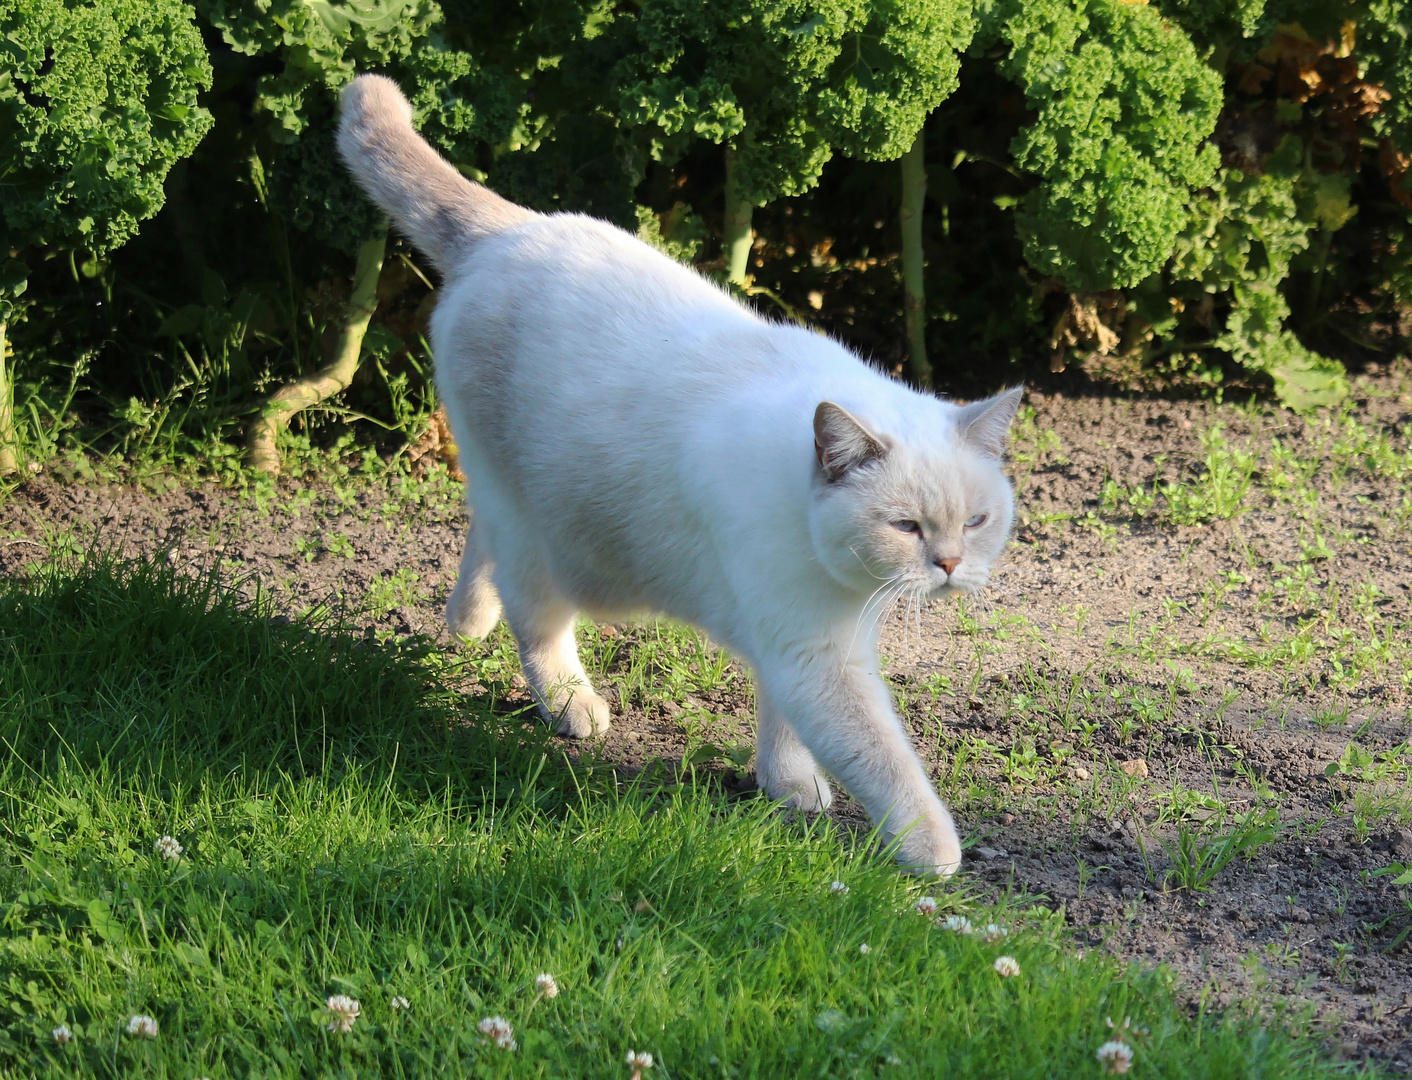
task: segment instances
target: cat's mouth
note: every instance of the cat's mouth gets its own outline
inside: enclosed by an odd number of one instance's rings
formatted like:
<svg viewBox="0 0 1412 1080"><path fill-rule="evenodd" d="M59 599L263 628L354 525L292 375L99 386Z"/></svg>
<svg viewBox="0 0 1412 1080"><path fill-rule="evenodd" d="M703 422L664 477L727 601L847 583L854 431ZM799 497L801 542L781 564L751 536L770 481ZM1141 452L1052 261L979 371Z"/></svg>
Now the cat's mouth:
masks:
<svg viewBox="0 0 1412 1080"><path fill-rule="evenodd" d="M955 594L970 595L978 592L984 587L985 582L976 582L964 580L958 580L952 577L933 587L930 592L930 598L937 599Z"/></svg>

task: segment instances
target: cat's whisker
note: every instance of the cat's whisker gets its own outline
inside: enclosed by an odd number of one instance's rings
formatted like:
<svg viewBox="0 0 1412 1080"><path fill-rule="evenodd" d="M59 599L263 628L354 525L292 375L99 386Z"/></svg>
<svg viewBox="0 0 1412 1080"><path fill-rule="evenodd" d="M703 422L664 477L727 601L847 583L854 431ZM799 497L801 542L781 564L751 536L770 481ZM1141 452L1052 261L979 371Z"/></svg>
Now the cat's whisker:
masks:
<svg viewBox="0 0 1412 1080"><path fill-rule="evenodd" d="M870 576L877 580L888 582L896 581L898 577L885 578L877 574L870 568L866 562L854 547L850 546L848 550L852 553L864 570Z"/></svg>
<svg viewBox="0 0 1412 1080"><path fill-rule="evenodd" d="M869 618L869 609L877 605L879 616L888 605L888 598L900 577L894 577L889 579L872 594L860 612L845 655L850 655L859 633ZM871 626L876 627L881 621L881 618L872 621ZM881 601L878 594L883 594Z"/></svg>
<svg viewBox="0 0 1412 1080"><path fill-rule="evenodd" d="M893 613L896 609L899 602L904 601L907 596L909 591L907 586L904 582L892 595L885 610L881 612L877 622L880 625L891 618Z"/></svg>
<svg viewBox="0 0 1412 1080"><path fill-rule="evenodd" d="M904 602L903 622L905 632L915 629L918 643L922 644L922 627L921 622L922 606L928 591L928 582L924 578L905 582L905 589L899 596Z"/></svg>
<svg viewBox="0 0 1412 1080"><path fill-rule="evenodd" d="M879 624L886 620L891 618L899 603L903 603L904 609L903 619L905 626L911 598L915 588L913 584L904 580L895 591L888 603L886 610L881 613L878 620Z"/></svg>
<svg viewBox="0 0 1412 1080"><path fill-rule="evenodd" d="M859 621L859 626L866 616L869 608L872 607L876 599L883 593L888 590L900 580L900 576L895 576L885 580L883 585L880 586L872 593L860 612Z"/></svg>

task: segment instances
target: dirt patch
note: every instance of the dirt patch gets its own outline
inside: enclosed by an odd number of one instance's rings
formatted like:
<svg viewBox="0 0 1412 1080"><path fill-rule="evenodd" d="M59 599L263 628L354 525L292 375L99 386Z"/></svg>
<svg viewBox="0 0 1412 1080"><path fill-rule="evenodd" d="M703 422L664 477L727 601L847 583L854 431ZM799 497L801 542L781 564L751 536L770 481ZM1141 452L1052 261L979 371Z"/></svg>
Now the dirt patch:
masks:
<svg viewBox="0 0 1412 1080"><path fill-rule="evenodd" d="M883 653L907 722L972 843L966 877L984 895L1014 891L1063 913L1082 945L1169 964L1197 1009L1279 1005L1306 1010L1351 1053L1373 1052L1400 1069L1412 1062L1412 966L1402 934L1412 925L1412 897L1379 870L1412 858L1412 712L1412 549L1412 381L1403 367L1362 378L1350 409L1305 420L1268 407L1031 394L1012 465L1021 501L1017 537L987 596L889 617ZM439 614L457 570L465 519L450 481L286 485L258 496L205 487L162 490L38 475L0 506L0 572L14 574L48 553L98 542L128 554L160 552L177 564L216 561L266 588L289 615L320 605L336 606L372 634L425 634L452 648ZM600 752L627 768L676 767L690 753L732 790L748 791L749 688L744 676L623 701ZM599 627L592 644L615 672L657 632L650 626ZM482 688L509 709L527 705L521 684ZM863 826L857 807L844 797L832 812L848 826ZM1205 878L1233 832L1231 860Z"/></svg>

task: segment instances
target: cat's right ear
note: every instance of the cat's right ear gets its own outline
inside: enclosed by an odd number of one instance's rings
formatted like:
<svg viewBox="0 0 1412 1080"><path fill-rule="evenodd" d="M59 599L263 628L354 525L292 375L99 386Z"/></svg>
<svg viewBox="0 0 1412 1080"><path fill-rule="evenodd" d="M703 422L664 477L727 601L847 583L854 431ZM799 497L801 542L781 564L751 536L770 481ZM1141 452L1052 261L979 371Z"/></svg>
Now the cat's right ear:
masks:
<svg viewBox="0 0 1412 1080"><path fill-rule="evenodd" d="M835 481L851 470L865 463L882 458L887 450L886 444L870 432L843 408L826 400L818 405L814 417L814 433L816 457L827 481Z"/></svg>

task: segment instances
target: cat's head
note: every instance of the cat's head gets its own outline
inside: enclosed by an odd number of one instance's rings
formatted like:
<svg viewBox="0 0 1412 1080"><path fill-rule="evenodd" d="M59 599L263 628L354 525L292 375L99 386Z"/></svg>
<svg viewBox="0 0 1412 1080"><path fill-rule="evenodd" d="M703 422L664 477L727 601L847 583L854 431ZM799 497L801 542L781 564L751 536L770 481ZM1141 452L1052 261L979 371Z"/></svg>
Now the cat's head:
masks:
<svg viewBox="0 0 1412 1080"><path fill-rule="evenodd" d="M814 419L817 471L810 524L815 551L832 577L851 588L885 597L895 586L901 595L936 596L953 591L972 592L988 583L991 567L1008 541L1013 518L1013 492L1000 462L1022 391L1018 387L968 406L942 406L934 429L900 435L875 430L831 401L818 404Z"/></svg>

